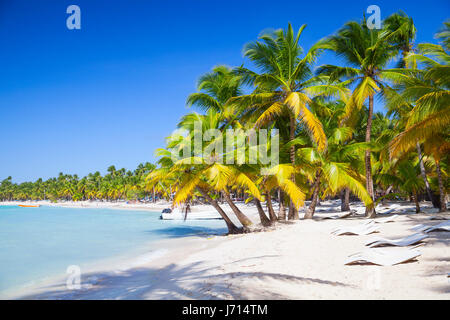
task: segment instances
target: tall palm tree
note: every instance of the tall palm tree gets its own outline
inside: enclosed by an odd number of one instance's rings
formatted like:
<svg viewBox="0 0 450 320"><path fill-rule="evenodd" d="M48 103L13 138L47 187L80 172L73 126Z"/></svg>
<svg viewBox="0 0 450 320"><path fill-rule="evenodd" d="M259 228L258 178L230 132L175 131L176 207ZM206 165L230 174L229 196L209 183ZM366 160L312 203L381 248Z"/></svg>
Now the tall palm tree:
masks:
<svg viewBox="0 0 450 320"><path fill-rule="evenodd" d="M286 30L279 29L275 31L262 33L258 41L247 44L244 49L244 56L250 59L258 69L259 73L243 67L237 68L236 72L243 77L245 83L254 86L254 93L229 99L229 103L241 110L243 119L252 119L257 127L263 127L275 122L277 128L285 127L285 123L288 123L287 137L283 137L287 141L293 141L300 122L302 129L308 132L320 151L326 150L327 143L326 138L322 125L315 115L306 106L313 104L313 97L320 95L343 96L347 93L346 89L338 85L330 85L326 83L324 77L313 77L312 70L312 65L321 51L314 45L302 58L303 50L299 43L299 39L306 25L301 26L296 35L290 23ZM292 201L290 201L289 210L289 219L298 219L298 213ZM295 145L289 147L289 160L293 166L296 160Z"/></svg>
<svg viewBox="0 0 450 320"><path fill-rule="evenodd" d="M407 16L404 12L398 12L400 13L395 13L388 17L384 22L384 27L386 31L386 37L388 41L398 48L401 52L402 58L400 59L398 67L408 69L416 69L417 65L416 61L411 59L407 59L410 53L415 52L414 42L417 30L416 29L412 18ZM417 141L416 146L422 178L424 182L426 191L429 199L435 204L434 198L431 189L427 176L423 160L422 150L419 142ZM414 107L410 104L405 103L393 106L396 108L390 110L390 113L401 113L402 111L401 107L406 107L408 112ZM387 95L388 104L392 104L391 99L393 94L394 95L398 94L396 90ZM400 119L408 119L404 115L400 115Z"/></svg>
<svg viewBox="0 0 450 320"><path fill-rule="evenodd" d="M370 144L371 138L372 123L374 104L374 96L379 92L383 93L383 89L386 85L385 81L398 76L397 74L385 68L391 60L397 54L398 49L387 41L384 35L385 30L368 29L365 19L360 23L352 21L347 23L335 34L321 41L319 47L335 52L348 65L344 67L332 65L324 65L319 68L318 73L329 75L331 80L341 79L354 88L351 96L347 101L345 114L342 119L343 123L350 125L354 123L358 116L360 111L364 106L365 101L368 100L368 114L365 141ZM366 188L373 201L375 201L375 194L373 185L371 155L370 149L366 149L365 156ZM373 217L376 215L374 206L365 208L367 217Z"/></svg>
<svg viewBox="0 0 450 320"><path fill-rule="evenodd" d="M391 157L398 157L407 152L419 142L424 142L425 152L432 155L435 159L436 169L440 199L439 204L440 211L445 211L446 209L444 184L440 161L447 156L450 146L448 129L450 124L450 55L442 46L431 44L419 44L420 53L411 55L406 59L413 59L421 62L426 67L422 70L415 70L409 73L407 78L402 79L401 83L404 87L401 94L401 98L407 101L414 101L415 105L408 115L404 131L394 138L390 145Z"/></svg>

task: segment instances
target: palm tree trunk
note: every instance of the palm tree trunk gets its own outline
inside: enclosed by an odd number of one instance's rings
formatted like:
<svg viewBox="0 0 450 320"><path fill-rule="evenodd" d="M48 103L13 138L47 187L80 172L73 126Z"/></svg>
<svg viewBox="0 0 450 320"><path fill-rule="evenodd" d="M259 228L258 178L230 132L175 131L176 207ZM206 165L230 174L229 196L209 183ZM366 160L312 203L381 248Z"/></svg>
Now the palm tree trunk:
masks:
<svg viewBox="0 0 450 320"><path fill-rule="evenodd" d="M239 221L243 226L246 230L252 224L251 220L236 206L229 196L229 194L228 193L224 191L222 194L225 200L231 208L232 210L235 214Z"/></svg>
<svg viewBox="0 0 450 320"><path fill-rule="evenodd" d="M427 194L430 201L433 201L433 197L429 183L427 178L425 169L422 157L421 149L419 141L418 143L417 141L416 146L418 154L420 171L421 171L421 175L424 181L426 189Z"/></svg>
<svg viewBox="0 0 450 320"><path fill-rule="evenodd" d="M278 220L276 215L275 214L272 203L270 194L269 191L266 195L266 202L269 214L270 219L273 223L274 222Z"/></svg>
<svg viewBox="0 0 450 320"><path fill-rule="evenodd" d="M306 212L304 218L307 219L312 219L313 215L314 215L317 202L320 189L320 172L319 169L316 173L315 182L314 180L313 189L313 193L312 200L309 207Z"/></svg>
<svg viewBox="0 0 450 320"><path fill-rule="evenodd" d="M387 205L386 199L388 198L386 196L389 194L393 187L393 185L391 185L385 190L383 195L384 197L381 202L383 206L384 205Z"/></svg>
<svg viewBox="0 0 450 320"><path fill-rule="evenodd" d="M445 212L446 210L446 197L444 188L443 184L441 171L439 161L436 160L436 169L438 181L439 188L439 192L440 198L439 197L440 202L439 207L439 212Z"/></svg>
<svg viewBox="0 0 450 320"><path fill-rule="evenodd" d="M284 193L280 188L279 190L279 205L278 220L281 221L285 221L286 219L286 213L284 201Z"/></svg>
<svg viewBox="0 0 450 320"><path fill-rule="evenodd" d="M416 209L416 213L419 213L420 211L420 204L419 204L417 192L414 192L413 191L412 196L414 200Z"/></svg>
<svg viewBox="0 0 450 320"><path fill-rule="evenodd" d="M365 151L365 160L366 182L366 188L373 202L375 203L375 199L373 183L372 176L371 157L371 153L370 149ZM373 109L374 99L373 95L369 95L369 106L366 133L365 141L370 143L371 139L372 120L373 114ZM376 215L374 204L373 206L369 207L366 206L366 216L373 219Z"/></svg>
<svg viewBox="0 0 450 320"><path fill-rule="evenodd" d="M267 226L271 225L271 221L269 219L266 215L262 207L261 203L259 199L255 198L254 201L258 211L261 223L263 226Z"/></svg>
<svg viewBox="0 0 450 320"><path fill-rule="evenodd" d="M342 190L341 199L341 211L350 211L349 201L350 195L350 189L348 188L344 188L346 189Z"/></svg>
<svg viewBox="0 0 450 320"><path fill-rule="evenodd" d="M217 201L211 198L206 191L201 188L198 187L197 189L204 198L216 209L224 220L227 226L229 235L230 234L235 234L242 233L242 229L237 227L230 219L217 202Z"/></svg>
<svg viewBox="0 0 450 320"><path fill-rule="evenodd" d="M152 191L153 195L152 196L153 203L157 202L156 201L155 196L155 189L153 185Z"/></svg>
<svg viewBox="0 0 450 320"><path fill-rule="evenodd" d="M289 204L289 208L288 219L291 220L298 220L299 218L298 211L291 200ZM290 141L292 141L295 137L295 119L291 114L290 116ZM295 166L295 147L294 145L290 147L290 156L291 164ZM292 180L295 184L295 175L292 176Z"/></svg>

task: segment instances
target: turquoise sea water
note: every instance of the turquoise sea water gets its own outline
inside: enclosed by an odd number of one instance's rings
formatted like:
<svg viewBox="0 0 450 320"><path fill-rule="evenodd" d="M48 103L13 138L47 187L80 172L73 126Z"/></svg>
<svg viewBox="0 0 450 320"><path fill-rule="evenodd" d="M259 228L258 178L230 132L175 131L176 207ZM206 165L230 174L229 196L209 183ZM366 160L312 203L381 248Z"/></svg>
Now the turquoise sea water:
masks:
<svg viewBox="0 0 450 320"><path fill-rule="evenodd" d="M226 232L225 223L220 220L189 221L167 221L159 219L160 213L144 211L131 211L110 209L64 208L42 206L38 208L23 208L15 206L0 206L0 293L5 290L28 285L55 274L64 274L69 265L77 265L81 267L88 264L128 253L148 251L152 242L164 239L204 234L216 234Z"/></svg>

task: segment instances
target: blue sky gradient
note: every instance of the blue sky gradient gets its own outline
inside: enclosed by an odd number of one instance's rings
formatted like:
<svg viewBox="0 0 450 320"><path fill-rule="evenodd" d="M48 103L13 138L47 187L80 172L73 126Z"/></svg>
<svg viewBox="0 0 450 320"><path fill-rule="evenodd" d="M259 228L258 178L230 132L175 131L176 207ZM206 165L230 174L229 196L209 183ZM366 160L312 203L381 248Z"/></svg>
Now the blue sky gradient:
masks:
<svg viewBox="0 0 450 320"><path fill-rule="evenodd" d="M173 1L39 0L0 0L0 180L10 175L18 182L55 176L60 172L82 175L96 171L104 173L109 165L134 169L138 163L155 160L153 152L156 148L164 146L164 138L172 132L181 116L188 111L185 105L186 96L195 91L196 79L219 63L234 66L249 63L242 58L243 44L256 39L263 29L286 27L290 21L296 29L302 24L308 24L300 41L306 50L317 40L334 32L349 20L360 20L368 5L375 4L381 8L382 19L401 9L413 17L418 30L417 42L435 42L433 35L449 17L450 2L446 0L413 1L284 1L282 6L273 1L223 1L203 0ZM66 7L74 3L81 7L81 30L67 30L66 25ZM338 62L331 54L324 54L318 64Z"/></svg>

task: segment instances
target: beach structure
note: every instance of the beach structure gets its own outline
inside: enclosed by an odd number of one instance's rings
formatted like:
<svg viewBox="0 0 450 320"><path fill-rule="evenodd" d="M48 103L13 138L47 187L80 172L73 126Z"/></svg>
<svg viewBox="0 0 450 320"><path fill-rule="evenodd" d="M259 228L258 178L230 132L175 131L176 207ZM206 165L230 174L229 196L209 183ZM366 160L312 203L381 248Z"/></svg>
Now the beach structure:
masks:
<svg viewBox="0 0 450 320"><path fill-rule="evenodd" d="M410 249L404 248L384 248L368 249L362 252L356 253L348 257L344 264L346 265L359 264L373 264L383 266L391 266L411 261L420 256L421 252L414 247Z"/></svg>
<svg viewBox="0 0 450 320"><path fill-rule="evenodd" d="M322 219L343 219L351 216L357 211L350 211L346 212L329 216L322 217Z"/></svg>
<svg viewBox="0 0 450 320"><path fill-rule="evenodd" d="M396 215L391 215L393 216L385 217L386 218L370 219L367 223L367 224L374 223L386 223L393 222L400 216Z"/></svg>
<svg viewBox="0 0 450 320"><path fill-rule="evenodd" d="M371 223L356 225L358 226L353 226L338 228L332 231L331 233L338 236L343 235L366 235L377 232L379 231L379 227L377 226L372 222Z"/></svg>
<svg viewBox="0 0 450 320"><path fill-rule="evenodd" d="M413 227L410 229L413 230L428 233L428 232L437 231L450 231L450 221L448 220L445 221L437 225L431 226L433 225L426 225L420 224Z"/></svg>
<svg viewBox="0 0 450 320"><path fill-rule="evenodd" d="M217 211L206 211L190 212L186 213L181 210L177 208L176 208L170 212L164 212L164 209L160 217L163 220L197 220L218 219L223 219Z"/></svg>
<svg viewBox="0 0 450 320"><path fill-rule="evenodd" d="M365 245L371 247L371 248L385 246L395 246L404 247L417 244L421 242L429 236L420 233L416 233L406 237L395 239L387 239L379 237L378 238L374 238L366 242Z"/></svg>

